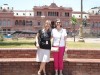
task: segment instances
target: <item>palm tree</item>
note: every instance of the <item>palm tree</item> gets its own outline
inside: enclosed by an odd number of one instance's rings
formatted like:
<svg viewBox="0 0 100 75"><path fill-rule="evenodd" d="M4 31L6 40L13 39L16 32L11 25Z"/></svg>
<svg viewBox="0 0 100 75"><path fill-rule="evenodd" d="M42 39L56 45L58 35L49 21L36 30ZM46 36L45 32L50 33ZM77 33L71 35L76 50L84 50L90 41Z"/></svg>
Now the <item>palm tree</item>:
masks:
<svg viewBox="0 0 100 75"><path fill-rule="evenodd" d="M74 36L74 43L75 41L75 25L77 25L77 20L74 15L73 17L72 15L71 20L71 22L73 26L73 30Z"/></svg>

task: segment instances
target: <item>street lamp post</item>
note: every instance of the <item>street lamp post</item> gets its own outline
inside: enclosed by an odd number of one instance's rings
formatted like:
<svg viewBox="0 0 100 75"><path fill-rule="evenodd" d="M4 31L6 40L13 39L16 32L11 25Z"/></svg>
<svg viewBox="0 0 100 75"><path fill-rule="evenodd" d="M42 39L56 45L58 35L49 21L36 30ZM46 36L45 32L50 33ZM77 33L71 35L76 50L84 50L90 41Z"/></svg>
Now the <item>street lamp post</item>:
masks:
<svg viewBox="0 0 100 75"><path fill-rule="evenodd" d="M82 23L83 19L83 0L81 0L81 17L80 21L79 34L79 40L77 41L81 42L85 42L83 38L83 27Z"/></svg>

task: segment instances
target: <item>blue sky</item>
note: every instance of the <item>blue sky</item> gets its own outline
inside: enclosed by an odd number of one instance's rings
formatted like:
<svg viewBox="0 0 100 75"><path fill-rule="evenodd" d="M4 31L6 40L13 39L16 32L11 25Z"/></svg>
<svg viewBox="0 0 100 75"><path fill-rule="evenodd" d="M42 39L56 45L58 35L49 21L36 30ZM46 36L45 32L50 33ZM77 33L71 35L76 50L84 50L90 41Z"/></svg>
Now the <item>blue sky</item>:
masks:
<svg viewBox="0 0 100 75"><path fill-rule="evenodd" d="M59 6L69 7L73 7L71 8L75 11L80 11L80 1L82 0L0 0L0 6L4 5L2 4L7 4L11 7L14 7L14 10L32 10L33 6L40 6L45 5L49 5L54 2L55 3ZM84 6L83 10L87 12L90 8L95 7L96 7L100 6L100 0L83 0L83 6Z"/></svg>

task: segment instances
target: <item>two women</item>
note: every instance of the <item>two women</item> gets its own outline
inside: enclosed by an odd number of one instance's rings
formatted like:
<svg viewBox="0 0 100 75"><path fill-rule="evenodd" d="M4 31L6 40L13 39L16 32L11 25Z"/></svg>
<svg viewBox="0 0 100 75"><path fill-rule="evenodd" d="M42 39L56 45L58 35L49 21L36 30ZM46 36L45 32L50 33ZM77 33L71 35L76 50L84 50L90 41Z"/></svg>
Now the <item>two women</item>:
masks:
<svg viewBox="0 0 100 75"><path fill-rule="evenodd" d="M60 73L60 75L63 75L62 71L63 69L63 57L65 49L66 43L66 39L67 35L66 30L62 28L62 24L60 20L57 20L56 23L56 27L50 31L50 21L46 21L46 22L43 29L38 32L37 37L37 45L36 45L38 49L36 59L38 62L41 62L40 68L38 72L38 75L40 75L42 70L43 70L44 74L45 75L46 75L45 66L46 62L49 62L50 56L51 40L50 42L52 36L53 41L52 45L55 46L59 46L59 52L53 52L54 61L55 75L58 75L58 70ZM40 43L38 38L38 37L40 37Z"/></svg>

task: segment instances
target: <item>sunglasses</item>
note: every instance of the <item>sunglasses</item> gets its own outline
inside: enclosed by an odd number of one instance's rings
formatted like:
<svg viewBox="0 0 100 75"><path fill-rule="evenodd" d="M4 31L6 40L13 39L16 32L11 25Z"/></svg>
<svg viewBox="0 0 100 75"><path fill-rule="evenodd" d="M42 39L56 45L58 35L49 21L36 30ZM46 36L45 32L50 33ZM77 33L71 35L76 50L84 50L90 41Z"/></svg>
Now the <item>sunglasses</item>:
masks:
<svg viewBox="0 0 100 75"><path fill-rule="evenodd" d="M57 22L57 24L61 24L61 22Z"/></svg>

